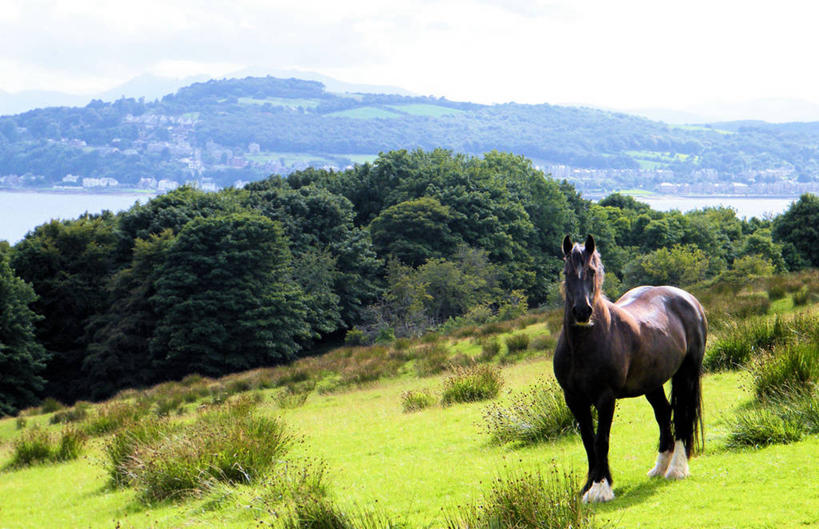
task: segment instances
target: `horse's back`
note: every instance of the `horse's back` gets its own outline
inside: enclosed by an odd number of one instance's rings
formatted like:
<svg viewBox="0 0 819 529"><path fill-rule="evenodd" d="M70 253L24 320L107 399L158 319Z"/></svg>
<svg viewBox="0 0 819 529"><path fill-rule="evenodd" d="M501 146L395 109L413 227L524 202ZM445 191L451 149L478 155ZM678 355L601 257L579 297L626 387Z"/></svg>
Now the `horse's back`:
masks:
<svg viewBox="0 0 819 529"><path fill-rule="evenodd" d="M686 291L672 286L641 286L628 291L616 301L614 305L630 314L644 330L657 328L666 333L681 333L685 338L685 343L704 347L707 330L707 323L704 311L700 303L693 295Z"/></svg>

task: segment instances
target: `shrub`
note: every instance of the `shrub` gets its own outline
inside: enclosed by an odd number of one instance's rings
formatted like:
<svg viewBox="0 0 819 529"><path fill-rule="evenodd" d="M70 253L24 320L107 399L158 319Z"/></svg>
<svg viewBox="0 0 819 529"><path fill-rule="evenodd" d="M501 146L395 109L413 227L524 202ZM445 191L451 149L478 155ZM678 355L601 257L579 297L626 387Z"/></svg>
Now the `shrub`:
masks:
<svg viewBox="0 0 819 529"><path fill-rule="evenodd" d="M501 323L495 322L490 322L478 329L478 335L485 336L502 333L506 331L507 327Z"/></svg>
<svg viewBox="0 0 819 529"><path fill-rule="evenodd" d="M514 353L526 350L529 346L530 340L529 334L521 333L508 336L505 340L506 345L509 353Z"/></svg>
<svg viewBox="0 0 819 529"><path fill-rule="evenodd" d="M490 361L500 353L501 345L497 338L492 338L494 339L484 341L481 347L481 352L478 358L481 361Z"/></svg>
<svg viewBox="0 0 819 529"><path fill-rule="evenodd" d="M797 423L785 419L767 407L760 407L740 412L733 420L731 426L726 445L728 448L735 449L745 447L761 447L773 444L783 444L798 441L803 434Z"/></svg>
<svg viewBox="0 0 819 529"><path fill-rule="evenodd" d="M752 362L750 370L753 378L753 385L757 398L761 399L784 394L802 392L809 392L819 380L819 344L808 342L795 345L788 345L775 348L771 354L762 356Z"/></svg>
<svg viewBox="0 0 819 529"><path fill-rule="evenodd" d="M574 418L565 402L562 390L554 379L540 380L533 386L511 398L511 402L507 405L491 404L483 413L484 428L493 441L498 443L515 442L526 444L553 439L574 431Z"/></svg>
<svg viewBox="0 0 819 529"><path fill-rule="evenodd" d="M503 380L500 371L497 367L486 364L479 364L467 367L454 367L452 372L444 381L442 395L442 405L448 405L460 402L470 402L494 398L499 392L503 384Z"/></svg>
<svg viewBox="0 0 819 529"><path fill-rule="evenodd" d="M519 474L493 479L489 489L478 503L461 507L455 512L447 516L447 529L493 529L504 528L527 529L542 529L559 528L588 529L596 526L592 511L583 505L577 492L577 479L571 474L560 473L555 468L547 481L540 472L534 473L524 472Z"/></svg>
<svg viewBox="0 0 819 529"><path fill-rule="evenodd" d="M50 417L49 422L52 424L79 422L84 421L88 416L88 409L91 405L86 402L77 402L72 408L64 409L56 412Z"/></svg>
<svg viewBox="0 0 819 529"><path fill-rule="evenodd" d="M161 437L153 443L139 444L130 459L128 469L143 501L151 502L203 492L212 482L223 482L231 484L254 482L270 470L289 449L293 438L280 419L256 416L243 408L229 405L222 409L202 415L196 422L183 427L178 431Z"/></svg>
<svg viewBox="0 0 819 529"><path fill-rule="evenodd" d="M435 398L428 389L424 389L420 390L414 390L406 391L401 394L401 399L403 412L406 413L417 411L427 408L435 404Z"/></svg>
<svg viewBox="0 0 819 529"><path fill-rule="evenodd" d="M366 343L364 332L360 329L354 327L346 332L344 342L346 345L353 346L360 346Z"/></svg>

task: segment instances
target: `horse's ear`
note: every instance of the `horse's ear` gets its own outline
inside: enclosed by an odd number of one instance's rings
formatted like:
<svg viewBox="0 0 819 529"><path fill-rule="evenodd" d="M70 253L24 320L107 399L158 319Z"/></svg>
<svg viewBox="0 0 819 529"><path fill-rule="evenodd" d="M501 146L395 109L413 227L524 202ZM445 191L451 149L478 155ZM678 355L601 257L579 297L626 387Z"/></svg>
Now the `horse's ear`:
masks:
<svg viewBox="0 0 819 529"><path fill-rule="evenodd" d="M588 258L591 258L595 250L595 242L592 236L592 235L589 234L586 239L585 244L585 248Z"/></svg>
<svg viewBox="0 0 819 529"><path fill-rule="evenodd" d="M572 249L573 245L569 235L566 235L563 241L562 246L564 256L569 255Z"/></svg>

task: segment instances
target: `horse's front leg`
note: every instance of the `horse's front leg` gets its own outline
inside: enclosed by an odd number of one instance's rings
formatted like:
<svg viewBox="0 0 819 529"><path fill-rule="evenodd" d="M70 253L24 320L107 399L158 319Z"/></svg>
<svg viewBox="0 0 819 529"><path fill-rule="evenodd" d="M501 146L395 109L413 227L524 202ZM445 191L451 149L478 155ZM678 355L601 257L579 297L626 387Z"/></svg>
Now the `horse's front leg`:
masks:
<svg viewBox="0 0 819 529"><path fill-rule="evenodd" d="M585 493L592 487L592 474L596 464L594 434L593 420L591 412L591 403L586 399L571 395L567 393L565 396L567 405L572 413L578 425L588 460L588 469L587 480L580 493Z"/></svg>
<svg viewBox="0 0 819 529"><path fill-rule="evenodd" d="M583 502L606 502L615 498L611 487L612 481L608 460L610 432L615 408L615 400L613 396L605 396L596 403L598 414L598 422L597 433L594 439L595 465L590 474L592 484L590 489L584 494Z"/></svg>

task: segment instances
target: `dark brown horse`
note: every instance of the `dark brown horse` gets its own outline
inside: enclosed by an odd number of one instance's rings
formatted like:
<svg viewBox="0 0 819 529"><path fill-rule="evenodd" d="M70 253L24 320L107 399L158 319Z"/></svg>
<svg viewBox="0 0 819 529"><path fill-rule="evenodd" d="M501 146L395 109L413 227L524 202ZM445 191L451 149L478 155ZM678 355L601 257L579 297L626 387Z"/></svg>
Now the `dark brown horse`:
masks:
<svg viewBox="0 0 819 529"><path fill-rule="evenodd" d="M565 284L565 315L554 358L555 375L564 392L566 401L579 426L589 465L588 477L583 489L583 502L604 502L614 498L608 460L609 438L616 399L645 395L652 407L659 427L659 453L654 467L648 475L680 480L689 474L688 459L702 444L701 392L700 379L707 329L706 317L700 303L689 293L671 286L633 288L612 304L601 292L604 270L593 239L590 234L583 245L573 244L568 236L563 241ZM672 379L671 402L666 398L663 384ZM598 423L595 435L590 406L597 409Z"/></svg>

